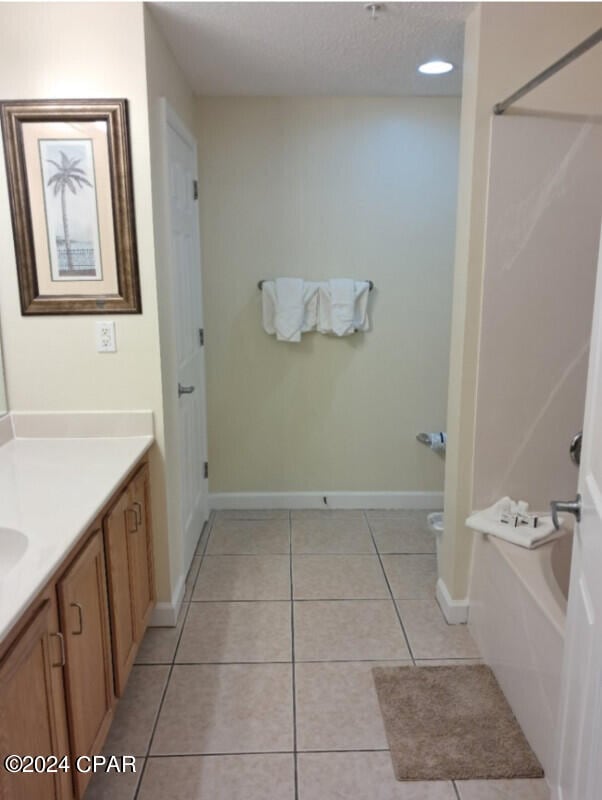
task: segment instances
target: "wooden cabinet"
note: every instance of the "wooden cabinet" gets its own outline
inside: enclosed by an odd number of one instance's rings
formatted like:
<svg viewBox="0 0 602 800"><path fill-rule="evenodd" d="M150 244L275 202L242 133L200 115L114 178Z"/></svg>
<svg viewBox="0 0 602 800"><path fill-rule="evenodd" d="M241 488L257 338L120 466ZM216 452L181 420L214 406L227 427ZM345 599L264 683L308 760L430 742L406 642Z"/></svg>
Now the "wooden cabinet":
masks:
<svg viewBox="0 0 602 800"><path fill-rule="evenodd" d="M97 529L58 583L59 612L65 647L65 683L72 759L82 755L92 756L100 752L112 720L114 700L106 578L102 533ZM74 772L73 777L78 797L82 796L91 774Z"/></svg>
<svg viewBox="0 0 602 800"><path fill-rule="evenodd" d="M117 696L122 695L139 645L146 629L155 601L150 514L148 469L146 464L133 478L104 520L105 549L108 567L115 688Z"/></svg>
<svg viewBox="0 0 602 800"><path fill-rule="evenodd" d="M136 654L137 642L132 593L130 583L130 551L132 546L130 541L129 526L133 524L132 515L136 513L131 508L128 492L124 491L104 521L105 554L107 562L113 661L115 689L117 696L122 696Z"/></svg>
<svg viewBox="0 0 602 800"><path fill-rule="evenodd" d="M49 594L10 648L0 665L0 751L3 757L8 754L29 755L54 755L59 759L69 752L62 670L64 655L54 595ZM0 766L0 796L6 800L70 800L73 796L70 772L12 774Z"/></svg>
<svg viewBox="0 0 602 800"><path fill-rule="evenodd" d="M7 638L0 645L0 757L9 754L69 757L70 770L47 773L10 774L0 765L0 800L81 800L92 774L74 771L76 758L100 754L113 717L116 700L123 692L140 643L144 635L155 600L148 464L144 463L111 498L74 553L68 556Z"/></svg>
<svg viewBox="0 0 602 800"><path fill-rule="evenodd" d="M148 625L155 603L154 562L153 558L150 501L150 490L148 466L144 465L133 478L128 488L128 494L132 507L136 513L136 522L130 536L130 571L136 638L140 642Z"/></svg>

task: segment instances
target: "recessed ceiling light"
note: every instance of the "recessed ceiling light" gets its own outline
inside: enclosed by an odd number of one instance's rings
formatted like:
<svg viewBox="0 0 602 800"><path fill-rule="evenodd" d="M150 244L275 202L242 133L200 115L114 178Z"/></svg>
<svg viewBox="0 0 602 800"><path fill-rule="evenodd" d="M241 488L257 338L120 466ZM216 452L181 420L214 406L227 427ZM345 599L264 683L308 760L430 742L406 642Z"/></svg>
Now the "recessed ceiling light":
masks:
<svg viewBox="0 0 602 800"><path fill-rule="evenodd" d="M432 60L422 64L418 67L418 71L423 74L430 75L438 75L447 73L453 70L454 68L453 64L449 62L441 60Z"/></svg>

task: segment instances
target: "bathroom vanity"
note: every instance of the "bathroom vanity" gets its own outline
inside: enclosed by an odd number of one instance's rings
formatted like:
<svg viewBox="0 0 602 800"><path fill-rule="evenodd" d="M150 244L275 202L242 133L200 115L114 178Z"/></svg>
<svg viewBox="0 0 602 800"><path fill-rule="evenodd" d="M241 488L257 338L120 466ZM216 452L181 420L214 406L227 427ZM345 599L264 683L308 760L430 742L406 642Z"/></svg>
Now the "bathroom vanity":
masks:
<svg viewBox="0 0 602 800"><path fill-rule="evenodd" d="M70 800L82 798L92 773L73 769L78 756L93 756L101 752L119 698L123 692L155 603L148 452L153 436L109 438L19 439L0 447L0 497L10 508L0 508L0 566L3 562L2 533L25 535L27 547L0 577L0 741L3 760L7 754L68 756L69 769L43 773L14 774L0 767L0 796L5 800ZM45 480L36 485L43 473Z"/></svg>

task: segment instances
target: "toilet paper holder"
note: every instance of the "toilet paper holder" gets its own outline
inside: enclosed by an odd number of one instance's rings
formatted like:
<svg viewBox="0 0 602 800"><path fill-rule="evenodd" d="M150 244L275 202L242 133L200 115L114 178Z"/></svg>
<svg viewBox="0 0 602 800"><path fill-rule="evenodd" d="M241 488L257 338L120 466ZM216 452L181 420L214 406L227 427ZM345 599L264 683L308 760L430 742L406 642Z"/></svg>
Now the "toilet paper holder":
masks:
<svg viewBox="0 0 602 800"><path fill-rule="evenodd" d="M447 434L442 431L437 432L420 432L416 435L416 439L430 448L437 451L446 450Z"/></svg>

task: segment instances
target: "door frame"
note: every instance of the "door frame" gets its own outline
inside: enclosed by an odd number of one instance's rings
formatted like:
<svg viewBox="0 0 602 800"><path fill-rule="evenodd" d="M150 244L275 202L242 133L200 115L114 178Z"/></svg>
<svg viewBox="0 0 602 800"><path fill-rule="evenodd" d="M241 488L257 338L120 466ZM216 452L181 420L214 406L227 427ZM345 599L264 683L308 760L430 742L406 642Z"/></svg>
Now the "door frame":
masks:
<svg viewBox="0 0 602 800"><path fill-rule="evenodd" d="M166 442L166 453L170 453L167 461L178 469L177 491L171 486L177 507L175 516L168 513L172 523L169 527L171 537L177 518L177 546L174 553L170 544L170 550L179 564L179 573L172 591L173 626L175 625L184 594L186 577L190 566L186 558L186 545L183 524L181 486L180 478L181 458L179 437L178 400L174 390L178 380L177 369L177 343L175 330L176 296L173 277L170 272L165 281L169 296L169 351L171 363L162 378L167 385L163 387L164 411L166 419L166 439L169 431L173 443ZM169 127L179 135L190 147L193 154L194 173L198 182L198 144L195 138L165 97L159 99L160 113L161 149L163 183L162 190L162 202L164 218L165 253L168 263L173 263L173 252L171 238L171 213L169 159ZM205 352L203 347L201 351L202 389L200 396L204 442L200 444L203 450L201 454L202 461L208 461L206 382ZM200 277L199 286L201 306L204 326L204 314L202 268L202 252L200 232L200 220L197 213L193 234L195 250L198 254ZM208 482L203 481L204 506L209 516L208 491ZM168 483L168 507L170 493Z"/></svg>

